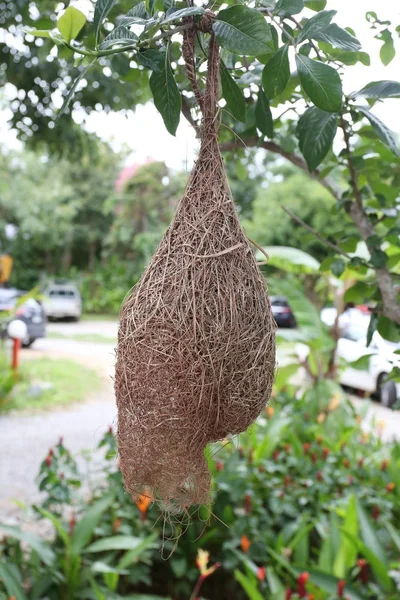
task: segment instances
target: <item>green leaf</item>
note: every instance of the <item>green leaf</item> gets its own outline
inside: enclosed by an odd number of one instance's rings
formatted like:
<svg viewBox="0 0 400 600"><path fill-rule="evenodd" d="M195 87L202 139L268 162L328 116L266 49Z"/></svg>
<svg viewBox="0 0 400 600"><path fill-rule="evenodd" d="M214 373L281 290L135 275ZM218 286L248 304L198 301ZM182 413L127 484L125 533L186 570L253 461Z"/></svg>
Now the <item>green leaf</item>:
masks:
<svg viewBox="0 0 400 600"><path fill-rule="evenodd" d="M375 332L377 328L378 322L378 316L376 313L372 313L371 316L367 332L367 338L366 343L367 347L369 346L372 340L373 335Z"/></svg>
<svg viewBox="0 0 400 600"><path fill-rule="evenodd" d="M20 581L16 578L14 573L9 565L2 560L0 563L0 577L1 581L7 592L10 597L15 597L16 600L27 600L27 597L24 592L22 585L22 576Z"/></svg>
<svg viewBox="0 0 400 600"><path fill-rule="evenodd" d="M301 85L305 92L316 106L322 110L330 112L339 112L342 104L342 86L340 77L336 70L329 66L323 63L298 54L296 57L296 62Z"/></svg>
<svg viewBox="0 0 400 600"><path fill-rule="evenodd" d="M129 550L136 549L139 545L143 541L142 538L126 535L119 535L110 537L107 538L103 538L95 542L86 548L85 552L90 553L101 552L113 550Z"/></svg>
<svg viewBox="0 0 400 600"><path fill-rule="evenodd" d="M113 495L109 495L96 502L94 505L89 508L83 517L75 526L71 540L71 553L78 556L82 551L93 535L94 531L101 519L104 513L110 505L113 499Z"/></svg>
<svg viewBox="0 0 400 600"><path fill-rule="evenodd" d="M257 10L241 5L236 5L221 11L213 24L213 29L219 44L224 48L240 55L252 55L256 56L270 53L274 46L271 29L262 15Z"/></svg>
<svg viewBox="0 0 400 600"><path fill-rule="evenodd" d="M49 566L53 563L55 556L51 547L38 536L34 534L20 530L18 527L0 524L0 531L13 538L25 543L38 553L44 563Z"/></svg>
<svg viewBox="0 0 400 600"><path fill-rule="evenodd" d="M57 20L57 26L64 39L69 43L76 38L86 22L86 16L79 10L73 6L69 6L61 17Z"/></svg>
<svg viewBox="0 0 400 600"><path fill-rule="evenodd" d="M175 136L180 119L181 103L181 98L166 52L163 68L159 71L153 71L150 80L150 88L152 92L155 106L162 116L165 125L170 134Z"/></svg>
<svg viewBox="0 0 400 600"><path fill-rule="evenodd" d="M239 582L246 594L249 600L264 600L263 595L258 591L257 586L250 578L245 576L241 571L235 569L234 573L235 579Z"/></svg>
<svg viewBox="0 0 400 600"><path fill-rule="evenodd" d="M274 137L273 136L273 120L271 111L269 103L262 88L260 88L257 100L255 112L256 124L259 130L265 135L270 138Z"/></svg>
<svg viewBox="0 0 400 600"><path fill-rule="evenodd" d="M309 171L316 169L328 153L331 147L337 131L337 115L334 113L327 112L315 107L310 107L301 117L298 124L299 147L307 163Z"/></svg>
<svg viewBox="0 0 400 600"><path fill-rule="evenodd" d="M357 546L344 534L348 534L356 539L358 532L357 508L355 496L351 495L347 506L344 525L341 529L341 538L339 551L336 556L333 568L333 573L340 578L344 578L350 568L354 566L357 555Z"/></svg>
<svg viewBox="0 0 400 600"><path fill-rule="evenodd" d="M379 584L383 587L385 591L389 591L393 588L393 583L388 573L388 563L381 560L377 556L372 550L369 546L360 542L359 547L360 552L362 553L369 563Z"/></svg>
<svg viewBox="0 0 400 600"><path fill-rule="evenodd" d="M289 417L278 414L269 421L265 431L265 435L263 439L254 450L254 458L256 461L262 459L270 457L282 438L283 431L289 426Z"/></svg>
<svg viewBox="0 0 400 600"><path fill-rule="evenodd" d="M131 45L135 43L138 39L138 37L126 27L122 25L119 25L106 37L100 45L99 48L103 50L112 46L119 45Z"/></svg>
<svg viewBox="0 0 400 600"><path fill-rule="evenodd" d="M146 5L145 1L141 1L131 9L126 14L118 23L119 26L123 26L127 27L141 20L147 20L149 16L146 9Z"/></svg>
<svg viewBox="0 0 400 600"><path fill-rule="evenodd" d="M332 262L331 266L331 270L334 275L339 278L344 272L346 267L346 265L345 261L341 258L337 258Z"/></svg>
<svg viewBox="0 0 400 600"><path fill-rule="evenodd" d="M399 342L400 338L400 327L390 319L382 315L378 319L377 329L378 333L385 339L394 343Z"/></svg>
<svg viewBox="0 0 400 600"><path fill-rule="evenodd" d="M305 7L316 12L322 11L326 6L327 2L327 0L304 0Z"/></svg>
<svg viewBox="0 0 400 600"><path fill-rule="evenodd" d="M161 23L162 25L178 20L182 19L184 17L195 15L201 15L205 13L205 9L201 7L188 7L181 9L177 10L168 15Z"/></svg>
<svg viewBox="0 0 400 600"><path fill-rule="evenodd" d="M43 517L49 520L53 525L63 541L66 547L69 547L70 543L70 538L67 531L66 531L61 522L55 515L48 511L38 506L34 506L34 509L40 513Z"/></svg>
<svg viewBox="0 0 400 600"><path fill-rule="evenodd" d="M312 35L312 38L318 41L322 41L328 43L341 50L355 52L361 49L361 45L357 38L344 29L340 28L337 24L332 23L323 30Z"/></svg>
<svg viewBox="0 0 400 600"><path fill-rule="evenodd" d="M222 90L223 97L226 101L229 112L238 120L242 122L246 122L246 102L243 93L241 89L231 76L229 72L221 60L220 67L220 71Z"/></svg>
<svg viewBox="0 0 400 600"><path fill-rule="evenodd" d="M358 519L360 526L360 531L361 537L366 546L373 552L378 559L387 564L387 558L384 550L380 543L378 538L377 533L371 522L360 501L358 499L356 503L357 509Z"/></svg>
<svg viewBox="0 0 400 600"><path fill-rule="evenodd" d="M299 274L310 273L316 274L319 270L321 264L314 257L300 249L286 246L268 246L263 248L263 249L269 257L268 265L282 270L286 272ZM259 261L265 260L265 257L261 251L256 251L256 259Z"/></svg>
<svg viewBox="0 0 400 600"><path fill-rule="evenodd" d="M165 67L165 52L153 49L149 49L144 51L138 52L135 56L136 61L146 68L155 71L163 71Z"/></svg>
<svg viewBox="0 0 400 600"><path fill-rule="evenodd" d="M290 71L288 55L288 46L284 45L275 53L263 69L262 78L263 88L268 99L272 99L284 91L289 80L290 76Z"/></svg>
<svg viewBox="0 0 400 600"><path fill-rule="evenodd" d="M370 362L370 359L373 354L367 354L362 356L356 360L349 362L348 365L353 369L355 369L363 371L368 371Z"/></svg>
<svg viewBox="0 0 400 600"><path fill-rule="evenodd" d="M69 105L80 82L86 74L96 61L95 59L91 64L84 68L79 75L75 80L70 89L58 113L57 118L58 119L64 114Z"/></svg>
<svg viewBox="0 0 400 600"><path fill-rule="evenodd" d="M38 30L26 28L24 28L24 31L25 33L36 37L48 38L52 37L50 35L50 30Z"/></svg>
<svg viewBox="0 0 400 600"><path fill-rule="evenodd" d="M136 562L141 556L145 551L156 546L159 535L156 531L154 533L141 540L140 541L135 548L133 548L126 552L119 562L118 567L120 569L124 569L130 566Z"/></svg>
<svg viewBox="0 0 400 600"><path fill-rule="evenodd" d="M376 134L381 140L384 144L388 146L393 153L397 156L400 156L400 152L398 147L394 133L385 125L373 114L366 108L361 106L355 107L368 119L372 127Z"/></svg>
<svg viewBox="0 0 400 600"><path fill-rule="evenodd" d="M396 53L393 41L394 40L390 39L383 44L380 50L380 58L382 63L386 66L392 61L395 56Z"/></svg>
<svg viewBox="0 0 400 600"><path fill-rule="evenodd" d="M297 14L301 12L304 8L304 4L303 0L278 0L278 1L274 9L274 13L276 13L279 17L283 17Z"/></svg>
<svg viewBox="0 0 400 600"><path fill-rule="evenodd" d="M352 98L360 97L371 98L400 98L400 83L395 81L385 80L380 81L371 82L359 91L351 94Z"/></svg>
<svg viewBox="0 0 400 600"><path fill-rule="evenodd" d="M348 289L346 291L344 295L344 303L353 302L359 304L365 301L366 297L370 295L371 291L371 287L367 284L360 281Z"/></svg>
<svg viewBox="0 0 400 600"><path fill-rule="evenodd" d="M335 15L337 11L333 10L325 11L319 12L311 18L306 22L297 39L299 43L307 39L311 39L317 34L325 30L329 25L332 19Z"/></svg>
<svg viewBox="0 0 400 600"><path fill-rule="evenodd" d="M101 28L102 24L107 15L116 2L116 0L97 0L95 7L94 14L94 24L96 45L97 47Z"/></svg>

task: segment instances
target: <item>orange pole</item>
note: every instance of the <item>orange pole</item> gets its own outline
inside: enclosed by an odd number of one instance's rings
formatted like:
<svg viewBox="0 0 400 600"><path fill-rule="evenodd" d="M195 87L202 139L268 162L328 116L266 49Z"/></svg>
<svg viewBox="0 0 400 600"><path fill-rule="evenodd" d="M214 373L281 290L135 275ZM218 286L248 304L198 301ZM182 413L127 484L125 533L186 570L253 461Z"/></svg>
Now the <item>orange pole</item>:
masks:
<svg viewBox="0 0 400 600"><path fill-rule="evenodd" d="M21 340L19 339L15 339L14 337L13 342L12 363L12 368L14 371L16 375L18 371L19 361L19 352L21 345Z"/></svg>

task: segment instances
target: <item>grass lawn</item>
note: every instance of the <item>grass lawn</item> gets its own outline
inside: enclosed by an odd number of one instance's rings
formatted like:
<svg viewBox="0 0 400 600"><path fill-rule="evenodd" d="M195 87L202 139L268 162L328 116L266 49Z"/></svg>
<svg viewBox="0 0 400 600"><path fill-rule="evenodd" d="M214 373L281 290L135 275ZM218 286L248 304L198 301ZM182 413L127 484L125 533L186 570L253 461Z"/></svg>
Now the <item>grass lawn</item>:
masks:
<svg viewBox="0 0 400 600"><path fill-rule="evenodd" d="M101 334L92 333L82 334L77 334L67 335L57 332L52 331L47 333L46 337L56 339L65 339L79 341L84 342L101 343L112 344L116 344L116 337L108 336L104 336Z"/></svg>
<svg viewBox="0 0 400 600"><path fill-rule="evenodd" d="M11 410L23 410L48 409L81 401L90 394L101 388L101 377L92 369L83 366L70 360L39 358L22 363L18 382L6 398L0 398L0 412L7 412ZM36 382L40 383L49 382L54 386L50 389L43 391L39 395L31 396L28 392L30 386Z"/></svg>

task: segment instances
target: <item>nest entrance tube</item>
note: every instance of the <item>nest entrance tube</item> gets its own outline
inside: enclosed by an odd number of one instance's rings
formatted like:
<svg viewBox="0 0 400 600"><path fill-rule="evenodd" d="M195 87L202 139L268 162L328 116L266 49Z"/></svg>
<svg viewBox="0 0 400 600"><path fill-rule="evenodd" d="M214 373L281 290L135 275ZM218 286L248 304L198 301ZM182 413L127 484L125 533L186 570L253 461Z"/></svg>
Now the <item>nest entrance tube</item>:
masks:
<svg viewBox="0 0 400 600"><path fill-rule="evenodd" d="M264 281L236 214L218 144L218 119L219 49L212 33L210 43L206 89L202 101L203 120L200 152L174 217L150 263L122 307L119 327L115 384L118 412L118 446L125 487L134 497L146 492L170 511L209 502L210 476L204 455L207 444L244 431L257 418L269 399L275 372L275 325Z"/></svg>

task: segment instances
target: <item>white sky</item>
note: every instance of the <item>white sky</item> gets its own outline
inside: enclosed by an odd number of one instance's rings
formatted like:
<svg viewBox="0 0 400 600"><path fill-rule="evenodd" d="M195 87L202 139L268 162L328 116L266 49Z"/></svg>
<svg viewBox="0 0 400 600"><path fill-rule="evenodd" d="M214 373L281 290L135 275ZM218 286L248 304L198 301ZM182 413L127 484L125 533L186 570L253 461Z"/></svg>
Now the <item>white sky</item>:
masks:
<svg viewBox="0 0 400 600"><path fill-rule="evenodd" d="M152 104L138 106L128 117L117 113L92 113L87 119L87 129L96 133L111 143L116 150L126 147L133 150L128 162L144 162L148 157L164 161L171 167L177 169L189 169L193 160L197 146L193 130L182 116L176 137L171 136L166 130L160 116ZM374 39L374 34L365 18L365 12L373 9L381 20L387 19L397 24L400 20L400 0L328 0L326 9L336 9L337 13L334 21L343 27L348 26L353 28L365 51L371 55L371 66L367 67L359 63L346 68L343 84L345 93L359 89L371 81L386 79L400 80L400 45L397 38L397 56L386 68L379 59L379 51L382 43ZM391 99L375 106L373 112L392 129L400 134L400 99ZM15 145L15 137L11 131L6 134L4 123L4 114L0 113L0 139L6 138L7 145ZM86 0L77 0L74 4L82 3Z"/></svg>

